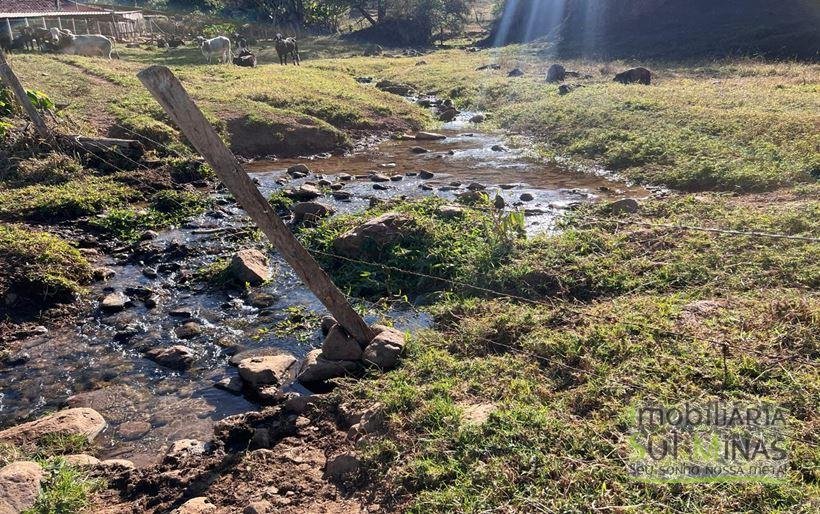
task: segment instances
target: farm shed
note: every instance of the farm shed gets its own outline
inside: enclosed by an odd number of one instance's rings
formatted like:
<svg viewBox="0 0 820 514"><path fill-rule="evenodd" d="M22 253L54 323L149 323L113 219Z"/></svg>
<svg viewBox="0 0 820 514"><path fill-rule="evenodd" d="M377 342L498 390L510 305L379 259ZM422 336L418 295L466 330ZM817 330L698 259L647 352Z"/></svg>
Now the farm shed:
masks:
<svg viewBox="0 0 820 514"><path fill-rule="evenodd" d="M70 30L76 34L102 34L121 40L131 39L146 32L146 24L142 12L137 10L117 11L99 6L84 4L70 0L3 0L0 4L0 35L12 39L26 27L58 28Z"/></svg>

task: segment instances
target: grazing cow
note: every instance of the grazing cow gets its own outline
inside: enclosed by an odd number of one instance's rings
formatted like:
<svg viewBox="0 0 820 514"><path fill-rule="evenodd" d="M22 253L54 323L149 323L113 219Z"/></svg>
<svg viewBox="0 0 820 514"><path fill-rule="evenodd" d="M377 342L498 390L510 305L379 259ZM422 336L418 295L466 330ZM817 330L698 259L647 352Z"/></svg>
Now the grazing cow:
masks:
<svg viewBox="0 0 820 514"><path fill-rule="evenodd" d="M229 63L232 55L231 52L231 42L227 37L221 36L217 36L217 37L210 39L199 38L201 46L201 51L204 56L208 58L208 64L211 64L212 58L218 55L220 63Z"/></svg>
<svg viewBox="0 0 820 514"><path fill-rule="evenodd" d="M290 54L294 65L300 65L300 59L298 51L298 46L295 38L290 37L286 38L280 33L278 33L275 38L275 48L279 57L281 65L286 65L288 57Z"/></svg>
<svg viewBox="0 0 820 514"><path fill-rule="evenodd" d="M651 72L647 69L642 67L638 67L620 73L615 76L614 81L623 84L639 83L645 85L650 85L651 81Z"/></svg>
<svg viewBox="0 0 820 514"><path fill-rule="evenodd" d="M108 37L101 35L75 35L69 30L58 30L58 47L61 52L66 54L88 56L98 56L111 59L113 47L113 43Z"/></svg>

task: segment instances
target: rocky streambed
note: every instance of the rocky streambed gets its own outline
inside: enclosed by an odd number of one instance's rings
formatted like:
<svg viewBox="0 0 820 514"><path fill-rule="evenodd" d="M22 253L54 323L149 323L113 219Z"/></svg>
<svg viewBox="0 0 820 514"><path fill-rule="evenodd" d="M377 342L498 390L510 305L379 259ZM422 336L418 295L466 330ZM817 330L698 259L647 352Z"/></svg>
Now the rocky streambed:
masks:
<svg viewBox="0 0 820 514"><path fill-rule="evenodd" d="M248 358L282 361L283 373L277 380L295 376L304 360L314 359L331 324L320 325L325 311L274 250L260 259L268 280L247 290L221 288L199 278L206 270L248 248L266 249L251 223L227 194L216 194L214 208L184 226L158 233L148 233L139 243L94 256L106 279L93 286L94 310L74 324L32 330L10 343L13 358L0 367L0 426L9 426L64 407L89 407L100 413L109 425L96 437L97 455L107 459L127 459L139 467L157 463L167 447L182 439L210 440L216 422L231 415L257 410L260 390L248 368ZM645 191L593 174L571 172L541 163L524 148L507 148L502 135L473 132L475 126L466 122L476 115L463 112L438 135L390 140L350 156L317 156L300 159L250 162L247 167L265 196L283 189L304 204L294 217L331 215L361 211L376 202L402 197L438 196L455 201L462 195L484 193L498 200L504 209L524 209L528 233L549 231L556 216L573 204L601 199L613 200L646 195ZM388 317L399 331L411 331L431 323L428 316L412 308L362 306L369 324ZM310 392L298 384L292 389L300 395ZM336 349L349 358L341 342Z"/></svg>

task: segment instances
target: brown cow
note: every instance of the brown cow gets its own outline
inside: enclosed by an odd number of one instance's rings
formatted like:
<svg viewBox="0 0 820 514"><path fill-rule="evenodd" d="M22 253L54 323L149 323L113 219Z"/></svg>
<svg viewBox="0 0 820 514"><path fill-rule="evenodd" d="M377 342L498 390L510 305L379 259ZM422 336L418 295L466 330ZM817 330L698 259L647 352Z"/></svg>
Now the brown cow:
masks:
<svg viewBox="0 0 820 514"><path fill-rule="evenodd" d="M616 75L614 81L624 84L639 83L645 85L650 85L651 81L651 73L648 69L641 67L630 69Z"/></svg>

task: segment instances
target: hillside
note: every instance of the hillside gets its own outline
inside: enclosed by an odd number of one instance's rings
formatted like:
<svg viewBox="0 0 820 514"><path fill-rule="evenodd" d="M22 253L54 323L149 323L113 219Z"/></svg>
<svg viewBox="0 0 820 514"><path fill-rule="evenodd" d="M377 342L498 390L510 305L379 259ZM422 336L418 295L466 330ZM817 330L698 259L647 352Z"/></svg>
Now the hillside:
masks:
<svg viewBox="0 0 820 514"><path fill-rule="evenodd" d="M603 2L592 0L536 0L532 2L507 2L504 16L497 22L487 43L496 46L539 39L550 42L556 55L567 57L630 58L687 58L761 55L770 58L793 58L815 61L820 55L820 3L809 0L785 0L779 3L762 0L728 0L717 2L702 0L683 2L676 0L610 0Z"/></svg>

